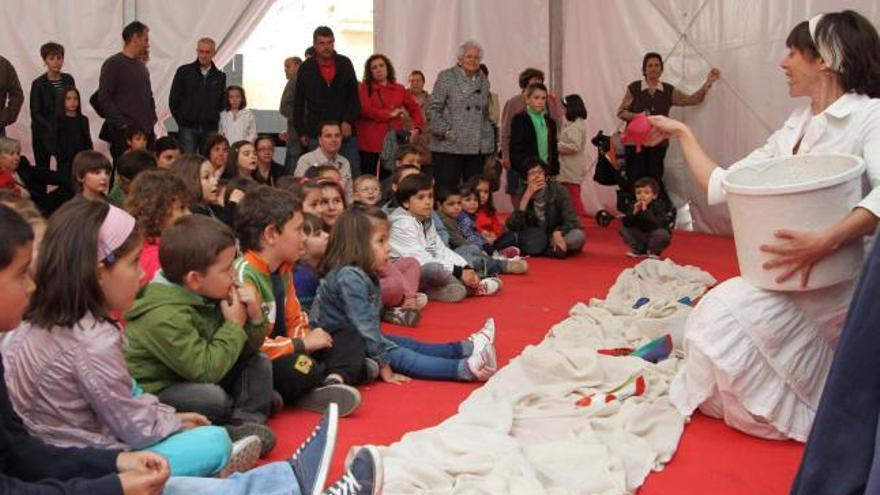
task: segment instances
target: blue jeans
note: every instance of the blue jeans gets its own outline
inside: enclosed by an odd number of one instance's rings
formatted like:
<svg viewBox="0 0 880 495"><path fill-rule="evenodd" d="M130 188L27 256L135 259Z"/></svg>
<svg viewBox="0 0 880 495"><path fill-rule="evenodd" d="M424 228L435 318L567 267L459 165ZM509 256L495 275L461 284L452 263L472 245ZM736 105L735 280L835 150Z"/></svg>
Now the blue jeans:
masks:
<svg viewBox="0 0 880 495"><path fill-rule="evenodd" d="M387 338L399 346L388 352L392 369L405 375L423 379L450 380L463 380L461 359L468 357L461 342L454 342L437 344L425 343L404 337L388 335Z"/></svg>
<svg viewBox="0 0 880 495"><path fill-rule="evenodd" d="M465 259L468 263L478 274L482 278L496 275L500 273L504 273L505 266L505 262L491 257L484 253L481 247L474 244L464 244L453 250Z"/></svg>
<svg viewBox="0 0 880 495"><path fill-rule="evenodd" d="M357 145L357 140L356 136L352 136L343 140L339 153L348 160L351 168L352 179L356 178L361 175L360 156ZM318 139L309 136L308 152L318 148Z"/></svg>
<svg viewBox="0 0 880 495"><path fill-rule="evenodd" d="M173 477L169 479L163 491L163 495L301 495L298 482L290 466L285 462L273 462L253 469L245 473L236 473L226 479L185 477Z"/></svg>
<svg viewBox="0 0 880 495"><path fill-rule="evenodd" d="M182 149L183 153L198 154L202 153L201 149L206 141L208 134L215 132L203 129L180 126L178 132L178 141Z"/></svg>

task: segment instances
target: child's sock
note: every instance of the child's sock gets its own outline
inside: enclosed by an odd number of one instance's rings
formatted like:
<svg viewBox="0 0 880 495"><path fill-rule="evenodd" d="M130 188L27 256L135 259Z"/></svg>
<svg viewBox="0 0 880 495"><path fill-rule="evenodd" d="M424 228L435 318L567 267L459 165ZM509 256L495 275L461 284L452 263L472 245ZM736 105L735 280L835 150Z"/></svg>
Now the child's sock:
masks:
<svg viewBox="0 0 880 495"><path fill-rule="evenodd" d="M486 381L494 374L497 369L497 361L494 347L490 342L481 352L472 354L470 357L459 361L459 375L462 379L470 381Z"/></svg>

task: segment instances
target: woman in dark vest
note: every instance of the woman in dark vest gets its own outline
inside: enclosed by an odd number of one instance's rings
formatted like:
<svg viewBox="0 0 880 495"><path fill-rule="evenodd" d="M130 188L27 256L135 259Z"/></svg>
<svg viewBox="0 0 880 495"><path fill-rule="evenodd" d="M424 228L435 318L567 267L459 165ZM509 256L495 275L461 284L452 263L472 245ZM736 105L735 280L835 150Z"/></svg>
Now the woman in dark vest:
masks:
<svg viewBox="0 0 880 495"><path fill-rule="evenodd" d="M671 106L692 106L702 103L708 91L721 74L715 67L709 71L705 82L697 92L689 95L684 93L660 79L664 68L661 54L650 52L643 57L642 70L644 79L635 81L629 84L617 113L618 117L627 122L639 113L668 116ZM654 146L643 146L639 152L635 146L626 146L626 163L630 182L633 183L641 177L650 176L660 183L665 196L665 188L663 182L664 161L669 142L665 140Z"/></svg>

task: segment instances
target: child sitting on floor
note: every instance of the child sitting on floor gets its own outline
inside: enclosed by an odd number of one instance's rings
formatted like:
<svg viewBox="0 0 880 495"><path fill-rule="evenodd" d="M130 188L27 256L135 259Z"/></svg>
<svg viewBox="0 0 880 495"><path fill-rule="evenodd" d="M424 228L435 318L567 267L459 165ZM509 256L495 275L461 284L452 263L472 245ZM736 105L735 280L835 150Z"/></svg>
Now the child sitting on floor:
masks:
<svg viewBox="0 0 880 495"><path fill-rule="evenodd" d="M294 284L296 288L296 295L304 311L309 312L312 303L316 295L320 280L318 267L325 253L329 235L324 228L324 224L319 216L303 212L303 219L304 249L303 255L295 265L294 274Z"/></svg>
<svg viewBox="0 0 880 495"><path fill-rule="evenodd" d="M438 236L432 220L433 206L433 180L425 174L417 173L402 180L396 192L396 198L400 206L393 211L389 218L391 225L390 243L393 258L413 257L417 259L421 266L421 275L420 288L432 299L449 302L458 302L468 295L494 295L501 289L501 281L493 277L488 277L481 280L475 269L467 263L465 259L445 245Z"/></svg>
<svg viewBox="0 0 880 495"><path fill-rule="evenodd" d="M78 194L91 201L106 201L109 190L110 178L113 169L111 163L101 152L89 150L77 153L73 160L72 167L72 181Z"/></svg>
<svg viewBox="0 0 880 495"><path fill-rule="evenodd" d="M169 136L165 136L156 140L155 147L155 153L158 168L166 169L170 169L173 162L182 155L182 150L177 140Z"/></svg>
<svg viewBox="0 0 880 495"><path fill-rule="evenodd" d="M535 158L527 159L522 169L526 186L521 187L520 202L507 221L508 231L515 235L519 249L528 255L564 258L571 254L580 252L585 241L585 234L571 204L568 192L554 180L548 177L546 164Z"/></svg>
<svg viewBox="0 0 880 495"><path fill-rule="evenodd" d="M303 252L303 219L301 205L290 193L267 186L259 186L239 204L236 228L243 255L235 263L236 280L240 285L253 287L262 303L262 312L268 323L269 335L261 348L272 360L274 388L280 393L285 402L322 413L330 402L338 403L341 416L346 416L356 409L361 400L359 392L351 387L339 384L322 385L327 373L335 371L309 356L314 352L332 346L332 338L321 328L310 329L307 319L300 306L294 284L293 266Z"/></svg>
<svg viewBox="0 0 880 495"><path fill-rule="evenodd" d="M483 327L465 340L440 344L430 344L403 337L384 335L380 328L381 301L377 273L388 261L390 249L388 244L389 224L380 211L370 216L356 209L345 212L331 235L322 267L325 276L310 316L313 323L328 329L334 337L334 347L325 352L336 353L348 348L352 339L361 340L360 346L353 346L352 353L363 352L378 364L380 377L384 382L397 383L408 381L410 377L440 380L485 381L497 370L494 345L494 321L490 318ZM359 355L353 353L353 361ZM409 198L401 201L408 204ZM402 189L408 189L405 182Z"/></svg>
<svg viewBox="0 0 880 495"><path fill-rule="evenodd" d="M327 179L321 179L319 183L321 187L322 200L321 207L321 217L325 225L325 229L329 232L335 224L342 212L348 207L343 188L338 182Z"/></svg>
<svg viewBox="0 0 880 495"><path fill-rule="evenodd" d="M144 150L135 150L124 153L116 161L116 179L113 187L107 197L108 202L122 209L132 182L138 175L147 170L156 168L157 164L155 156L151 152Z"/></svg>
<svg viewBox="0 0 880 495"><path fill-rule="evenodd" d="M466 185L468 189L475 192L475 201L471 201L468 195L463 196L462 207L463 215L459 217L459 225L464 230L468 229L464 224L464 217L468 218L473 226L492 247L496 251L503 256L509 258L517 258L521 254L519 248L515 246L516 240L514 235L505 231L503 223L499 218L492 197L491 188L492 184L489 178L481 176L474 176Z"/></svg>
<svg viewBox="0 0 880 495"><path fill-rule="evenodd" d="M449 247L459 254L482 275L488 275L493 276L499 273L524 274L528 268L527 261L520 259L513 260L492 258L486 253L495 251L478 232L471 229L467 237L460 227L458 219L463 214L462 207L462 197L466 195L475 203L474 193L465 188L463 192L453 191L441 186L437 188L435 196L436 209L449 233L450 239ZM470 221L469 217L465 217L466 223Z"/></svg>
<svg viewBox="0 0 880 495"><path fill-rule="evenodd" d="M627 211L620 228L620 234L630 248L626 255L632 257L648 256L654 258L658 258L664 249L671 243L671 232L668 226L667 217L668 209L665 203L659 196L660 186L654 178L648 177L642 177L634 183L636 200L631 211Z"/></svg>
<svg viewBox="0 0 880 495"><path fill-rule="evenodd" d="M216 474L229 460L230 441L225 429L209 426L208 418L196 413L178 413L153 395L142 393L129 374L123 354L123 337L110 312L124 311L133 304L141 272L138 263L143 237L133 217L109 204L76 199L66 204L54 214L47 229L35 278L38 289L31 304L26 322L6 344L3 355L10 398L31 433L49 443L60 446L136 449L152 450L169 458L172 474L206 476Z"/></svg>
<svg viewBox="0 0 880 495"><path fill-rule="evenodd" d="M125 201L126 210L137 220L138 226L144 236L144 245L139 261L144 274L139 283L143 285L149 282L160 268L159 253L159 244L162 231L178 218L190 214L190 195L184 182L166 169L147 170L139 175L132 183Z"/></svg>
<svg viewBox="0 0 880 495"><path fill-rule="evenodd" d="M204 156L193 154L184 154L174 161L171 166L171 172L183 181L189 193L191 213L214 217L214 208L218 208L218 199L219 191L218 180L213 171L213 165Z"/></svg>
<svg viewBox="0 0 880 495"><path fill-rule="evenodd" d="M353 197L354 203L369 206L374 206L378 204L381 199L381 185L377 177L369 174L365 174L358 177L354 182L354 190Z"/></svg>
<svg viewBox="0 0 880 495"><path fill-rule="evenodd" d="M216 423L226 425L233 440L253 433L263 441L263 455L274 447L275 436L265 424L272 399L272 364L260 350L267 328L259 297L253 287L238 287L234 284L235 236L229 228L216 220L202 215L191 215L179 219L163 231L159 254L162 269L141 291L133 307L126 313L128 344L125 350L125 357L132 374L146 391L158 395L161 400L181 410L202 413Z"/></svg>

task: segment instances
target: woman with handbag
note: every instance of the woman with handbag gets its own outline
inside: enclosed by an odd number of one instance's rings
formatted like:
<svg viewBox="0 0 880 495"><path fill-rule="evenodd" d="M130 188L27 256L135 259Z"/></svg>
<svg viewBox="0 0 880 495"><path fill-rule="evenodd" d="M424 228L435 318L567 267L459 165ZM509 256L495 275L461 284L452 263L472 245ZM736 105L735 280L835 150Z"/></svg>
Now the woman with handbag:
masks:
<svg viewBox="0 0 880 495"><path fill-rule="evenodd" d="M394 69L389 59L381 54L375 54L366 59L363 80L359 85L359 93L361 108L360 119L357 124L358 145L363 173L375 173L380 178L390 175L397 144L405 141L414 142L424 128L425 120L421 108L404 86L396 82ZM412 128L408 134L404 131L404 109L412 119ZM380 155L389 157L387 168L380 165Z"/></svg>

